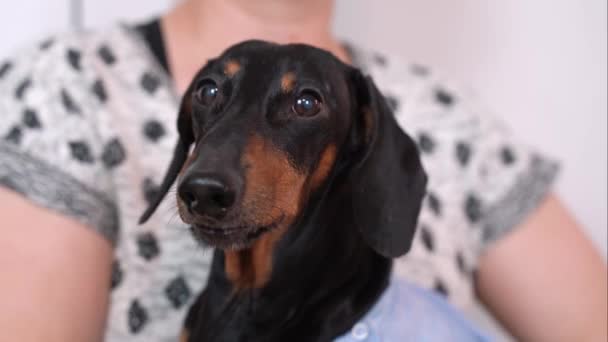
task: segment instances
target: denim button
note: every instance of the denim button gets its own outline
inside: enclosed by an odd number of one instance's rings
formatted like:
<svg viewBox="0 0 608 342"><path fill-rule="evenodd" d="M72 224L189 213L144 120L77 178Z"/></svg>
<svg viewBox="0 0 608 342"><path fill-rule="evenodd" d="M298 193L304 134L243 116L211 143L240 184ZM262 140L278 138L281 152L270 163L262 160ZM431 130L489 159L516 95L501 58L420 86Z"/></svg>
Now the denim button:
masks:
<svg viewBox="0 0 608 342"><path fill-rule="evenodd" d="M354 339L359 340L365 340L369 335L369 329L366 323L356 323L353 327L351 333Z"/></svg>

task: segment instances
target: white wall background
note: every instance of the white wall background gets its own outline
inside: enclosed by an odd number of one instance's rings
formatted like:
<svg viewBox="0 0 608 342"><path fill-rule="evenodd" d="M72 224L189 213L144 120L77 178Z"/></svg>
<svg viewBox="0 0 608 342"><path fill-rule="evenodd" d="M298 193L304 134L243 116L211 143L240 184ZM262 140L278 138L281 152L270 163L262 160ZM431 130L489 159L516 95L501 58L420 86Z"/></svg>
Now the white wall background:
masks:
<svg viewBox="0 0 608 342"><path fill-rule="evenodd" d="M557 191L582 224L605 257L607 249L607 71L607 2L603 0L537 0L533 1L439 0L416 1L412 0L337 0L336 32L342 37L381 50L394 52L409 60L435 67L458 81L470 84L489 105L506 121L522 140L561 160L564 166L557 185ZM160 13L170 7L176 0L53 0L21 0L15 3L4 0L0 6L0 57L27 42L78 26L99 27L117 20L136 20Z"/></svg>

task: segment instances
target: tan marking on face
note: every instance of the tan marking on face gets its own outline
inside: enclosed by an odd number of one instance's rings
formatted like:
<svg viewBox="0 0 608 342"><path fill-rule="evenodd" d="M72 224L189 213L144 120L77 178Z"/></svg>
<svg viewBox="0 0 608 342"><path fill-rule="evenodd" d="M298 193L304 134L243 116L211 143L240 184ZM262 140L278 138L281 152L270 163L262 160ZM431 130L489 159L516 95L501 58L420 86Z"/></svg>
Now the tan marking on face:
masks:
<svg viewBox="0 0 608 342"><path fill-rule="evenodd" d="M336 159L336 146L332 144L327 146L323 152L322 151L321 157L315 169L310 178L310 182L309 191L313 191L317 189L321 186L328 176L333 166Z"/></svg>
<svg viewBox="0 0 608 342"><path fill-rule="evenodd" d="M234 60L228 60L224 65L224 72L226 76L231 77L232 77L241 69L241 65L238 61Z"/></svg>
<svg viewBox="0 0 608 342"><path fill-rule="evenodd" d="M296 77L296 75L292 72L286 72L281 78L281 89L284 93L288 93L292 91L295 85Z"/></svg>
<svg viewBox="0 0 608 342"><path fill-rule="evenodd" d="M306 175L295 169L285 153L280 151L270 142L255 134L247 144L242 162L246 170L245 175L245 188L243 200L244 210L256 216L254 220L262 225L267 225L282 218L283 224L287 223L296 216L300 208L300 199L303 185L306 179Z"/></svg>
<svg viewBox="0 0 608 342"><path fill-rule="evenodd" d="M237 289L250 288L258 288L264 285L270 277L272 270L272 257L276 243L283 235L301 209L301 203L304 185L307 177L292 166L286 154L275 148L272 143L255 134L248 142L242 161L245 170L245 188L242 207L247 214L249 221L261 226L266 226L280 221L279 226L259 237L250 247L236 251L225 251L225 270L228 277Z"/></svg>
<svg viewBox="0 0 608 342"><path fill-rule="evenodd" d="M248 288L260 288L264 286L270 278L272 271L274 246L283 235L287 227L282 225L282 227L264 234L254 242L252 246L243 250L231 251L225 251L225 271L228 278L234 286L236 291Z"/></svg>
<svg viewBox="0 0 608 342"><path fill-rule="evenodd" d="M228 279L230 280L237 291L243 288L247 288L254 282L255 274L251 260L251 248L247 248L242 250L228 250L224 251L225 272Z"/></svg>

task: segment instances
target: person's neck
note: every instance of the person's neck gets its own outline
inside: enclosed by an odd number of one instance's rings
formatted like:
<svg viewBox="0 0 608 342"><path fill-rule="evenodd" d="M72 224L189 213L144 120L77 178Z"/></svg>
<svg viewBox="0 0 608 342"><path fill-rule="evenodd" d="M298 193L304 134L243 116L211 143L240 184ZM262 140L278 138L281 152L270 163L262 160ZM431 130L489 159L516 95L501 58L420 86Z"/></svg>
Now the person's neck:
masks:
<svg viewBox="0 0 608 342"><path fill-rule="evenodd" d="M290 43L304 43L328 50L344 61L349 62L348 53L334 37L331 32L331 20L333 12L333 0L312 0L306 1L286 0L282 1L270 0L185 0L161 19L162 30L170 69L178 90L181 94L186 88L192 77L208 60L217 56L233 44L250 39L259 39L283 44Z"/></svg>

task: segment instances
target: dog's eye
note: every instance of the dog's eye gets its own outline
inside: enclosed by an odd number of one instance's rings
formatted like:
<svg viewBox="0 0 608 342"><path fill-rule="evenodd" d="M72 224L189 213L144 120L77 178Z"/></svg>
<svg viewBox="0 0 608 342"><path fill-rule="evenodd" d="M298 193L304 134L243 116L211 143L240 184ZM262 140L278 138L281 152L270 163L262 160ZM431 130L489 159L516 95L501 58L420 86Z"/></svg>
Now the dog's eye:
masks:
<svg viewBox="0 0 608 342"><path fill-rule="evenodd" d="M217 98L219 93L219 89L217 85L214 81L210 80L203 80L198 86L195 95L198 101L204 105L209 105L213 103Z"/></svg>
<svg viewBox="0 0 608 342"><path fill-rule="evenodd" d="M320 111L321 105L319 98L314 93L310 92L304 92L297 97L293 106L293 110L299 115L304 116L311 116L315 115Z"/></svg>

